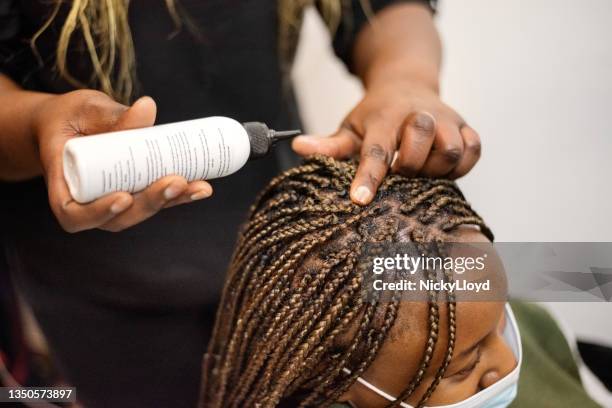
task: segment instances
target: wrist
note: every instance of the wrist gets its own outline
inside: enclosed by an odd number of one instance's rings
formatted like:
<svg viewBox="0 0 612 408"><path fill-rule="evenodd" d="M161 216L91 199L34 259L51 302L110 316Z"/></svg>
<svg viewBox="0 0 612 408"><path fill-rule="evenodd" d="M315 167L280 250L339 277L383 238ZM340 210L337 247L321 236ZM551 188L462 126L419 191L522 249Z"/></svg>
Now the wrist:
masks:
<svg viewBox="0 0 612 408"><path fill-rule="evenodd" d="M405 84L412 87L425 89L438 95L439 93L439 71L437 66L423 63L416 63L413 61L382 61L378 63L374 63L362 74L362 78L365 88L368 90L382 86L396 86L400 84Z"/></svg>
<svg viewBox="0 0 612 408"><path fill-rule="evenodd" d="M20 110L25 116L24 143L21 149L22 163L30 163L22 167L28 169L32 176L41 174L42 168L40 156L40 141L41 129L43 128L45 120L42 112L46 110L45 104L56 95L46 93L26 91L20 90L16 98L19 102Z"/></svg>
<svg viewBox="0 0 612 408"><path fill-rule="evenodd" d="M45 113L52 102L58 95L53 94L32 92L28 92L27 98L29 98L29 134L32 142L38 149L39 141L39 137L41 134L47 120Z"/></svg>
<svg viewBox="0 0 612 408"><path fill-rule="evenodd" d="M41 171L40 159L37 136L35 128L38 106L48 97L47 95L22 90L16 87L5 87L0 90L0 129L0 179L4 180L17 181L28 179L39 175Z"/></svg>

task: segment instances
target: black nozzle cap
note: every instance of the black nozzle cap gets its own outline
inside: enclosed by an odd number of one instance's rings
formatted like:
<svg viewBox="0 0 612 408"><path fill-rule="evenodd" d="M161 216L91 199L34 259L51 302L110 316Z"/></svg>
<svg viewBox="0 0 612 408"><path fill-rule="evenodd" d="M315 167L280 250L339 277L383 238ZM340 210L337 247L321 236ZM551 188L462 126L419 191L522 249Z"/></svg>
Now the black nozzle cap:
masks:
<svg viewBox="0 0 612 408"><path fill-rule="evenodd" d="M299 130L285 131L277 132L269 128L266 124L259 122L248 122L243 124L243 126L247 132L250 143L250 153L249 160L250 160L265 156L269 152L271 148L277 141L290 138L296 136L302 132Z"/></svg>
<svg viewBox="0 0 612 408"><path fill-rule="evenodd" d="M266 124L259 122L248 122L243 124L244 127L248 135L250 143L250 153L249 160L262 157L268 153L271 147L271 141L269 137L270 130Z"/></svg>

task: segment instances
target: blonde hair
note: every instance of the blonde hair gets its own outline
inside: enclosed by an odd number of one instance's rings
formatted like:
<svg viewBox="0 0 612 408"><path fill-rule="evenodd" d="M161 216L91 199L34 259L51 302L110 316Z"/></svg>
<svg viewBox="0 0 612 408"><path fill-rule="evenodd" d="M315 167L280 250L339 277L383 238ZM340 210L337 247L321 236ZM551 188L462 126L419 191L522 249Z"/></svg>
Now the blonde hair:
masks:
<svg viewBox="0 0 612 408"><path fill-rule="evenodd" d="M95 87L122 102L126 103L130 102L134 94L137 80L134 47L128 20L129 0L73 0L62 28L57 44L55 64L60 76L77 88ZM304 9L308 6L317 4L329 30L333 34L337 30L343 14L351 3L346 0L278 0L279 29L279 50L284 72L289 67L294 56ZM77 31L81 34L88 52L93 71L87 83L74 77L67 65L67 56L70 43ZM197 30L179 11L178 0L164 0L176 28L175 35L186 22L191 31ZM57 0L56 4L49 18L31 39L31 47L37 56L36 40L46 31L57 16L64 0Z"/></svg>

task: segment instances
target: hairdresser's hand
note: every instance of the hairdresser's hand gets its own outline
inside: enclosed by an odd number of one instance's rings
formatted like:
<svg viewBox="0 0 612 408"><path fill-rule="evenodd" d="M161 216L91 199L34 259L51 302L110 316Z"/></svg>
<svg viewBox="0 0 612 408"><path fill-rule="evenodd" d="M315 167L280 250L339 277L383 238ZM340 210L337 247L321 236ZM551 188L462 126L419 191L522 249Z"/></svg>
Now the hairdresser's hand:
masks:
<svg viewBox="0 0 612 408"><path fill-rule="evenodd" d="M358 204L369 204L388 170L408 176L448 177L457 179L470 171L479 159L481 146L478 134L452 109L442 102L436 92L427 87L415 83L392 81L368 90L365 96L346 118L337 132L330 136L300 136L293 141L293 148L300 155L322 154L337 158L345 158L360 155L360 164L351 187L351 199Z"/></svg>
<svg viewBox="0 0 612 408"><path fill-rule="evenodd" d="M50 206L61 225L68 233L97 228L109 231L119 231L139 223L155 214L163 208L207 197L212 194L212 187L205 181L196 181L188 184L183 177L169 176L157 181L146 189L133 195L125 192L113 193L86 204L80 204L72 199L63 176L62 155L64 145L69 138L112 131L152 126L156 116L156 105L150 97L142 97L129 107L116 102L103 93L90 90L80 90L61 95L52 96L42 102L34 115L34 130L39 149L42 168L47 183Z"/></svg>

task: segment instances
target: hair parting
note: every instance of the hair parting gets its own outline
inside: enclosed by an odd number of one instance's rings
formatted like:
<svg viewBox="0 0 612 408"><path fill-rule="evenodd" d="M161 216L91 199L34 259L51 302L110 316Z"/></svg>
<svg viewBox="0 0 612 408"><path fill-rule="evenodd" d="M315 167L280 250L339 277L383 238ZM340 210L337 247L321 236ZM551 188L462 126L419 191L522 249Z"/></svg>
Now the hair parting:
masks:
<svg viewBox="0 0 612 408"><path fill-rule="evenodd" d="M455 184L447 180L420 179L391 175L385 179L376 198L370 205L362 207L351 203L348 193L357 163L316 156L272 179L251 208L248 221L242 229L228 273L212 339L203 362L203 380L200 404L204 407L274 407L288 397L301 407L328 406L337 400L373 362L394 325L401 304L398 291L387 298L365 299L362 292L365 276L360 265L360 258L367 244L397 242L400 225L408 227L410 240L429 253L444 254L444 235L460 225L475 224L492 240L492 233L469 205ZM404 391L389 407L395 407L414 394L430 368L435 349L439 347L440 293L431 289L428 293L428 335L419 367ZM446 291L444 296L448 315L448 340L442 364L434 371L435 377L417 405L422 408L437 387L453 355L456 332L456 306L454 293ZM428 279L452 281L452 272L426 271Z"/></svg>

